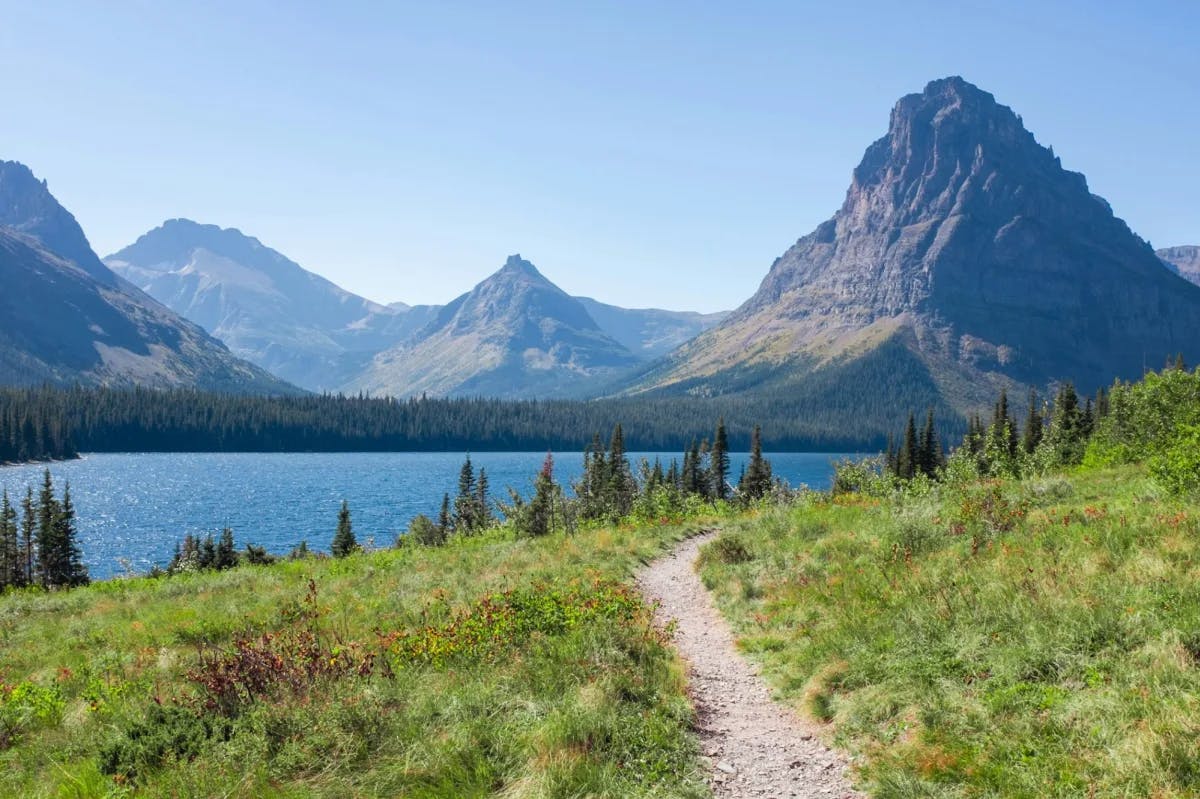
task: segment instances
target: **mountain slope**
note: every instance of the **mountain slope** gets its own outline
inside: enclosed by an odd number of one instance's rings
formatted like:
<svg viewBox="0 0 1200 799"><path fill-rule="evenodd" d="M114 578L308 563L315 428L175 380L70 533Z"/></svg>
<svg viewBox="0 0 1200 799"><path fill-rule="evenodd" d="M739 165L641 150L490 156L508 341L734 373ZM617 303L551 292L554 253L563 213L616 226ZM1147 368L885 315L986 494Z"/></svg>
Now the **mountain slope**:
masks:
<svg viewBox="0 0 1200 799"><path fill-rule="evenodd" d="M1200 286L1200 246L1192 245L1185 245L1161 249L1156 252L1159 258L1173 271L1193 283Z"/></svg>
<svg viewBox="0 0 1200 799"><path fill-rule="evenodd" d="M0 161L0 347L0 384L40 383L181 386L236 392L294 393L296 389L237 357L191 322L187 322L108 270L93 253L79 225L24 165Z"/></svg>
<svg viewBox="0 0 1200 799"><path fill-rule="evenodd" d="M1200 290L1163 269L1151 248L1114 215L1107 203L1089 192L1083 175L1064 170L1054 153L1038 144L1013 111L959 77L931 82L922 93L903 97L893 110L888 134L867 148L840 211L776 260L756 294L725 320L644 373L631 390L706 393L782 389L820 373L829 386L829 402L844 404L848 423L860 423L855 414L857 391L836 380L837 371L887 345L904 347L936 382L937 398L962 411L989 400L997 385L1039 385L1070 378L1089 391L1119 376L1133 378L1180 350L1194 363L1200 355Z"/></svg>
<svg viewBox="0 0 1200 799"><path fill-rule="evenodd" d="M428 395L483 395L499 397L554 397L583 395L638 363L636 357L600 329L582 305L541 275L533 265L516 255L509 257L503 268L440 310L435 319L410 342L381 353L347 388L397 396Z"/></svg>
<svg viewBox="0 0 1200 799"><path fill-rule="evenodd" d="M224 342L233 352L294 383L313 390L329 390L340 386L375 353L403 340L432 319L432 309L379 305L340 288L238 231L176 218L145 234L134 243L104 260L110 268Z"/></svg>
<svg viewBox="0 0 1200 799"><path fill-rule="evenodd" d="M603 303L587 297L576 297L597 325L608 335L640 358L651 359L661 357L706 330L716 325L728 315L728 311L706 314L658 309L629 309Z"/></svg>

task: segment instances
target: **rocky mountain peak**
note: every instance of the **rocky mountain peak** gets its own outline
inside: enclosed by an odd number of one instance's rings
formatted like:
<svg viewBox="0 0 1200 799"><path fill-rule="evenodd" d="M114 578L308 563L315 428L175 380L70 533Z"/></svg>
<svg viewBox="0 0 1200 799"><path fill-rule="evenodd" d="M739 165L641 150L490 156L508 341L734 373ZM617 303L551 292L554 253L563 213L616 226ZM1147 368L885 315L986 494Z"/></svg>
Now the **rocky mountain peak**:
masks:
<svg viewBox="0 0 1200 799"><path fill-rule="evenodd" d="M49 251L73 263L93 277L108 285L115 284L116 278L97 258L76 218L60 204L50 192L46 181L38 179L28 167L20 162L0 160L0 225L35 239Z"/></svg>
<svg viewBox="0 0 1200 799"><path fill-rule="evenodd" d="M1039 386L1069 378L1089 391L1118 377L1138 377L1148 359L1156 362L1171 352L1199 352L1194 330L1200 328L1200 291L1165 270L1147 243L1135 235L1104 200L1090 193L1083 175L1065 170L1052 150L1039 144L1014 111L960 77L931 81L922 92L901 97L892 110L887 133L866 149L839 212L777 258L756 294L725 321L675 353L667 364L650 373L649 385L709 392L802 376L830 364L853 364L889 345L907 351L936 382L940 393L963 408L1004 382Z"/></svg>
<svg viewBox="0 0 1200 799"><path fill-rule="evenodd" d="M549 283L545 278L531 262L522 258L519 253L508 256L503 266L496 274L502 276L521 276Z"/></svg>

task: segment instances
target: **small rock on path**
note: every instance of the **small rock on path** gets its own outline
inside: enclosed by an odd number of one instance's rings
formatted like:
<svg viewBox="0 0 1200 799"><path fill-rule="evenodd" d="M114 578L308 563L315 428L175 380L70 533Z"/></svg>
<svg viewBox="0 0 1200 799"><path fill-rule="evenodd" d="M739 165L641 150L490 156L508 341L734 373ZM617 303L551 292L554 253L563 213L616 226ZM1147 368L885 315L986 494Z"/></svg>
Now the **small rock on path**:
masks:
<svg viewBox="0 0 1200 799"><path fill-rule="evenodd" d="M815 737L813 727L790 710L774 702L764 681L736 649L733 634L694 569L700 547L717 536L714 531L682 542L672 553L651 563L638 576L638 586L648 599L659 603L656 615L661 625L676 621L675 646L690 668L690 688L697 711L701 751L708 764L714 796L723 799L770 797L801 799L856 799L862 795L850 788L846 758L824 746Z"/></svg>

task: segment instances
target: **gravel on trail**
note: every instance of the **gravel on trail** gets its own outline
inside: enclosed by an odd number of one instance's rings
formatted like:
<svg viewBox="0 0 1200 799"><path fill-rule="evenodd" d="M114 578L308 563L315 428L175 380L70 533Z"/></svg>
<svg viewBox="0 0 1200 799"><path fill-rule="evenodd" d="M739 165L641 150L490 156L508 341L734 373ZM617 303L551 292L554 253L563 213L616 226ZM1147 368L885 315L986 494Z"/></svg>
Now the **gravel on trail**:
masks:
<svg viewBox="0 0 1200 799"><path fill-rule="evenodd" d="M772 699L770 690L751 664L737 651L732 632L694 569L701 546L717 536L714 531L683 541L672 553L649 564L638 574L638 584L645 598L658 604L656 614L659 625L675 622L674 645L689 667L690 692L697 711L701 752L709 768L714 796L723 799L766 797L805 799L856 799L862 795L851 788L846 757L826 747L817 738L814 726Z"/></svg>

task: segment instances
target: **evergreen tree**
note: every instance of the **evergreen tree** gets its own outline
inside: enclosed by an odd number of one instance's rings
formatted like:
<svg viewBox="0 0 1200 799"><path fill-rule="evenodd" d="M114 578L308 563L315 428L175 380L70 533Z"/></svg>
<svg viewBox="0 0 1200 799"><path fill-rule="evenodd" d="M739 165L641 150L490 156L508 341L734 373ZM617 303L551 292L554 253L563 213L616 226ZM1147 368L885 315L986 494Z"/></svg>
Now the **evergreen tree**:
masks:
<svg viewBox="0 0 1200 799"><path fill-rule="evenodd" d="M719 500L726 499L728 494L728 479L730 464L727 435L724 418L720 417L718 421L710 457L711 495Z"/></svg>
<svg viewBox="0 0 1200 799"><path fill-rule="evenodd" d="M489 497L489 483L485 468L480 468L476 484L476 510L479 529L485 529L493 524L494 518Z"/></svg>
<svg viewBox="0 0 1200 799"><path fill-rule="evenodd" d="M448 494L444 494L439 514L438 526L444 537L448 537L453 530L453 521L451 511L450 499Z"/></svg>
<svg viewBox="0 0 1200 799"><path fill-rule="evenodd" d="M64 485L63 497L59 507L58 524L56 539L60 548L58 554L59 562L57 566L61 576L60 585L74 587L88 584L89 579L88 571L83 561L82 551L78 543L78 536L76 526L76 515L70 493L69 482Z"/></svg>
<svg viewBox="0 0 1200 799"><path fill-rule="evenodd" d="M18 578L20 570L20 558L19 537L16 509L12 506L6 488L0 497L0 592L5 588L19 585Z"/></svg>
<svg viewBox="0 0 1200 799"><path fill-rule="evenodd" d="M214 538L211 533L205 536L200 546L198 560L198 567L203 570L207 570L215 568L216 558L216 546Z"/></svg>
<svg viewBox="0 0 1200 799"><path fill-rule="evenodd" d="M751 450L749 462L746 467L739 482L739 495L747 502L761 498L770 492L772 484L772 476L770 463L762 456L761 429L757 424L753 429L751 440Z"/></svg>
<svg viewBox="0 0 1200 799"><path fill-rule="evenodd" d="M471 533L479 528L479 513L477 491L477 483L470 457L468 454L460 471L458 493L454 501L452 523L455 530L464 533Z"/></svg>
<svg viewBox="0 0 1200 799"><path fill-rule="evenodd" d="M215 553L214 568L220 570L232 568L237 565L237 556L232 529L226 526L222 531ZM298 557L302 557L307 554L307 545L305 541L301 541L297 550L303 550Z"/></svg>
<svg viewBox="0 0 1200 799"><path fill-rule="evenodd" d="M353 531L350 511L347 500L343 500L338 517L337 529L331 545L331 553L336 558L346 557L358 549L358 545Z"/></svg>
<svg viewBox="0 0 1200 799"><path fill-rule="evenodd" d="M622 426L618 423L614 427L610 442L607 460L608 481L604 493L604 514L614 521L630 514L637 489L626 454Z"/></svg>
<svg viewBox="0 0 1200 799"><path fill-rule="evenodd" d="M914 477L920 467L920 458L918 438L915 422L915 415L910 412L904 434L899 457L899 467L896 474L903 479L910 479Z"/></svg>
<svg viewBox="0 0 1200 799"><path fill-rule="evenodd" d="M1027 454L1032 454L1036 449L1042 440L1044 429L1043 419L1039 409L1036 391L1031 390L1029 397L1029 406L1022 438L1022 449Z"/></svg>
<svg viewBox="0 0 1200 799"><path fill-rule="evenodd" d="M35 547L37 551L37 568L39 584L45 589L57 585L61 575L57 569L59 554L62 548L56 536L59 531L57 522L60 511L59 504L53 494L53 486L50 472L47 468L43 474L43 479L37 503L37 528L35 534Z"/></svg>
<svg viewBox="0 0 1200 799"><path fill-rule="evenodd" d="M556 486L553 479L553 459L552 454L548 452L542 467L535 481L535 489L534 496L529 504L527 516L525 522L525 532L529 535L535 537L544 536L552 532L554 526L553 522L555 490Z"/></svg>
<svg viewBox="0 0 1200 799"><path fill-rule="evenodd" d="M920 442L918 456L920 471L930 477L934 477L942 462L941 445L936 432L933 407L928 410Z"/></svg>
<svg viewBox="0 0 1200 799"><path fill-rule="evenodd" d="M684 493L690 495L705 493L702 480L701 449L700 442L693 438L691 445L684 455L683 465L682 484Z"/></svg>
<svg viewBox="0 0 1200 799"><path fill-rule="evenodd" d="M36 570L37 561L36 556L36 514L32 487L28 486L22 502L21 539L21 546L24 563L18 585L25 586L33 585L37 577Z"/></svg>

